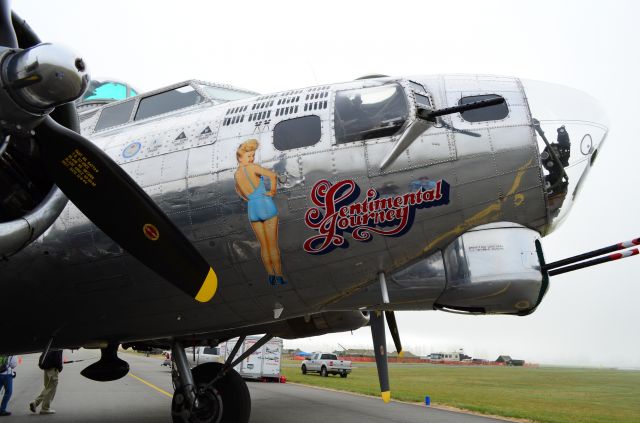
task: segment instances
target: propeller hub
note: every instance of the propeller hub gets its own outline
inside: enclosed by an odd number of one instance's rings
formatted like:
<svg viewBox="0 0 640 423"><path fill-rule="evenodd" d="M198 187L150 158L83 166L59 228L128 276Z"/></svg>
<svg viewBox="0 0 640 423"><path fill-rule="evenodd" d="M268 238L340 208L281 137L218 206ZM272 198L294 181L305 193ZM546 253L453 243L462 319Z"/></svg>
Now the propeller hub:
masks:
<svg viewBox="0 0 640 423"><path fill-rule="evenodd" d="M87 88L90 78L87 68L82 58L69 49L56 45L45 43L12 54L3 64L2 83L10 92L14 100L19 105L29 112L37 114L47 114L56 106L73 101L80 97Z"/></svg>

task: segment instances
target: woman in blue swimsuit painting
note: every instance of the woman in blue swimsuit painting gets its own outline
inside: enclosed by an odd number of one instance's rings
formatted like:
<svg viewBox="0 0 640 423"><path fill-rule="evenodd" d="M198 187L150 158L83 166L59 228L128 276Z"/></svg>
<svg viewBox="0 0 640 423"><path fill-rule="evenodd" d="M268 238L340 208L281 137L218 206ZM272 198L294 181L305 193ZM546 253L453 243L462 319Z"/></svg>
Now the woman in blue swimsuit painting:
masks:
<svg viewBox="0 0 640 423"><path fill-rule="evenodd" d="M236 153L239 166L235 173L235 188L240 197L247 201L249 220L261 247L261 257L268 276L268 282L272 285L286 283L283 276L278 239L278 212L272 197L276 194L276 174L272 171L255 164L255 153L259 145L258 140L250 139L240 145ZM265 177L270 180L270 190L266 192Z"/></svg>

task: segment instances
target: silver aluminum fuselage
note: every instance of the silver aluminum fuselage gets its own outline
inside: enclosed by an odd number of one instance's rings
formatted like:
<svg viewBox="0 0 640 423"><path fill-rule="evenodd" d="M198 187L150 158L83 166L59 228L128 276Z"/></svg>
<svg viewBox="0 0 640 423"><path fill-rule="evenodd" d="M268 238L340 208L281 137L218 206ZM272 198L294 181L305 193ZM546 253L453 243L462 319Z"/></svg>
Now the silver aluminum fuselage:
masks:
<svg viewBox="0 0 640 423"><path fill-rule="evenodd" d="M440 76L384 79L401 85L405 93L411 119L415 114L414 94L409 80L423 84L435 108L452 107L462 96L492 94L504 96L510 113L502 120L469 123L458 114L447 116L416 139L392 164L381 171L379 165L399 135L336 144L334 99L337 91L380 85L380 80L365 80L302 89L220 104L206 102L189 108L99 132L91 131L99 114L83 122L83 133L111 156L144 188L209 261L218 275L219 291L209 304L199 305L129 256L99 230L71 202L47 232L27 248L0 265L1 289L16 305L12 310L24 316L48 316L37 321L21 320L12 328L22 349L39 345L53 333L70 344L96 339L139 340L219 331L274 321L274 310L282 308L280 319L326 310L352 310L380 305L370 289L376 290L379 271L391 273L442 249L471 228L494 222L512 222L544 234L551 222L537 142L525 93L519 79L487 76ZM402 236L388 237L374 234L369 242L357 242L348 231L343 234L348 244L324 254L310 254L302 249L304 241L317 233L305 223L305 214L313 205L309 197L315 183L323 179L333 183L352 179L361 189L360 201L370 187L385 197L410 193L418 180L443 180L449 184L449 203L416 210L413 222ZM274 200L278 211L279 245L287 285L269 286L256 237L248 220L246 202L236 193L237 147L251 137L259 141L255 162L279 175L280 182ZM281 121L308 115L320 116L321 138L315 145L279 151L273 145L274 127ZM418 296L394 303L393 294L387 307L399 310L429 310L446 287L442 279L420 290ZM135 142L136 155L123 154ZM297 97L295 108L286 102Z"/></svg>

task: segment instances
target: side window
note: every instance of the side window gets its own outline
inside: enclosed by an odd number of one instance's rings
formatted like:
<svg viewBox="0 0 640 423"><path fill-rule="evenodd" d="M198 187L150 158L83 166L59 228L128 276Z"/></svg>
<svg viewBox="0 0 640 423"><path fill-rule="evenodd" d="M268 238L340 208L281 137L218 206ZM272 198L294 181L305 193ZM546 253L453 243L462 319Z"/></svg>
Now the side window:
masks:
<svg viewBox="0 0 640 423"><path fill-rule="evenodd" d="M128 122L135 103L133 100L128 101L111 106L104 107L93 131L97 131L108 128Z"/></svg>
<svg viewBox="0 0 640 423"><path fill-rule="evenodd" d="M391 136L398 132L405 122L408 116L408 103L403 88L396 83L376 87L347 90L337 92L335 100L335 118L336 141L339 144L365 140L375 138Z"/></svg>
<svg viewBox="0 0 640 423"><path fill-rule="evenodd" d="M140 104L136 113L135 120L139 120L176 110L201 103L204 99L201 95L190 86L181 87L140 99Z"/></svg>
<svg viewBox="0 0 640 423"><path fill-rule="evenodd" d="M203 351L203 354L216 355L220 354L217 347L205 347Z"/></svg>
<svg viewBox="0 0 640 423"><path fill-rule="evenodd" d="M311 115L283 121L278 123L274 128L274 144L275 148L281 151L310 146L316 144L321 139L321 121L319 116Z"/></svg>
<svg viewBox="0 0 640 423"><path fill-rule="evenodd" d="M432 108L431 102L427 92L425 88L422 84L414 82L415 81L409 81L411 87L414 93L415 98L418 105L428 109Z"/></svg>
<svg viewBox="0 0 640 423"><path fill-rule="evenodd" d="M509 113L509 110L506 101L501 104L467 111L460 113L463 119L469 122L480 122L496 120L501 120L507 117ZM462 105L483 100L486 100L498 98L502 98L501 96L493 94L481 95L462 97L457 104Z"/></svg>
<svg viewBox="0 0 640 423"><path fill-rule="evenodd" d="M83 96L83 101L87 101L104 99L115 100L120 100L128 98L127 91L127 86L124 84L112 81L107 81L103 82L96 80L92 80L87 90Z"/></svg>

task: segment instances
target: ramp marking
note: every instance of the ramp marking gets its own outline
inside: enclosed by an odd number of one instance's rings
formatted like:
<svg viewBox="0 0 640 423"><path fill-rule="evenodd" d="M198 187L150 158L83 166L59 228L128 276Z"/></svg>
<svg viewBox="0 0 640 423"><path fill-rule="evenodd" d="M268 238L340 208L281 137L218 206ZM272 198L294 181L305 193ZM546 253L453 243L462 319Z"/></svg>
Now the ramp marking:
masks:
<svg viewBox="0 0 640 423"><path fill-rule="evenodd" d="M128 375L148 386L166 396L172 399L173 395L162 389L143 379L131 373L128 373Z"/></svg>

